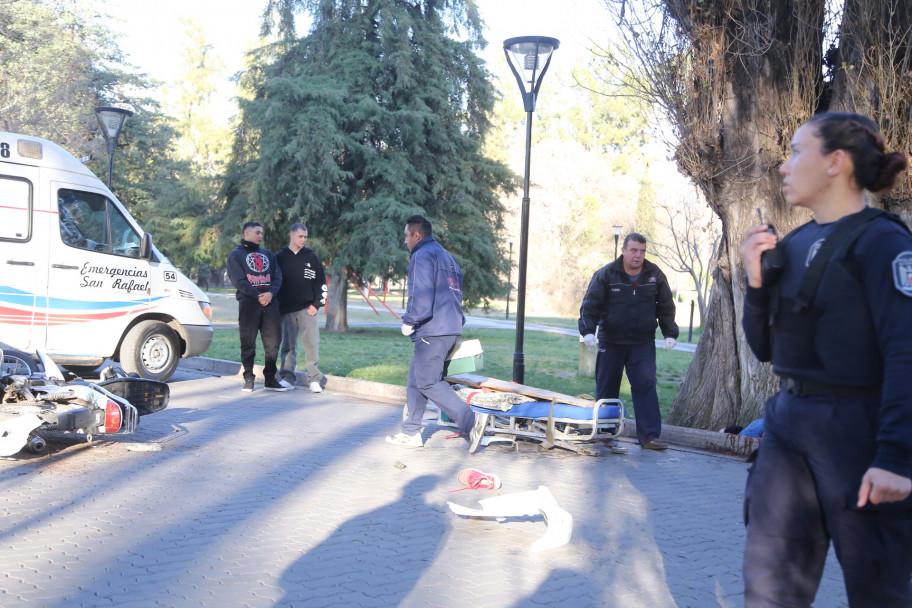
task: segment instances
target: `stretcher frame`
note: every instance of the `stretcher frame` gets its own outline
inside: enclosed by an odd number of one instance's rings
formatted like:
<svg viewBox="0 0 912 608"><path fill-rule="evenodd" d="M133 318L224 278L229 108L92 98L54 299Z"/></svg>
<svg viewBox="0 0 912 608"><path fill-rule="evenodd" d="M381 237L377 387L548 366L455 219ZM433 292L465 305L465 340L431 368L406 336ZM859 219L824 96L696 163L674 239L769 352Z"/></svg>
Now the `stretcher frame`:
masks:
<svg viewBox="0 0 912 608"><path fill-rule="evenodd" d="M474 453L480 446L498 442L506 442L515 445L518 439L541 442L541 449L550 449L556 446L586 455L597 455L598 451L587 445L599 441L605 442L613 453L625 454L627 449L615 444L615 439L621 434L626 413L623 403L618 399L602 399L587 407L551 401L534 401L517 404L507 411L470 405L476 415L482 417L482 423L473 428L470 438L469 452Z"/></svg>

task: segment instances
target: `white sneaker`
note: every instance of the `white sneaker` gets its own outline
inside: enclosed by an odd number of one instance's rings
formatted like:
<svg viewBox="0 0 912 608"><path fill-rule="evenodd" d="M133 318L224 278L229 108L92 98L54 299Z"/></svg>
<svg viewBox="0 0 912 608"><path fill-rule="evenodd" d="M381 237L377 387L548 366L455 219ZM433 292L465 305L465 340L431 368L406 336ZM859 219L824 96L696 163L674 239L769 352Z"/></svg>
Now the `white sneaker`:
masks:
<svg viewBox="0 0 912 608"><path fill-rule="evenodd" d="M314 381L310 383L309 387L311 392L314 393L320 393L324 391L319 382L315 381Z"/></svg>
<svg viewBox="0 0 912 608"><path fill-rule="evenodd" d="M387 435L385 439L386 443L394 445L409 447L423 447L423 443L420 432L414 435L408 435L401 432L394 435Z"/></svg>
<svg viewBox="0 0 912 608"><path fill-rule="evenodd" d="M280 385L287 389L292 390L295 388L293 384L284 379L281 379L277 381Z"/></svg>

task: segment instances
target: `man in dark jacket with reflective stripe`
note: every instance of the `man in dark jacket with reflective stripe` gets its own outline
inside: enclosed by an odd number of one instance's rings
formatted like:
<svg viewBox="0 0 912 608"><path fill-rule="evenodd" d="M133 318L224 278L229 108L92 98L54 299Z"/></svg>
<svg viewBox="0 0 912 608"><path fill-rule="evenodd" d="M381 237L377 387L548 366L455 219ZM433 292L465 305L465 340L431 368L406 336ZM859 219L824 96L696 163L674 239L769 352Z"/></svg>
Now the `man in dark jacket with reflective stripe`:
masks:
<svg viewBox="0 0 912 608"><path fill-rule="evenodd" d="M408 302L406 312L402 319L402 334L411 337L415 348L407 383L407 402L408 418L401 424L402 432L385 437L388 443L410 447L422 447L422 421L429 398L468 435L475 421L475 414L442 377L445 359L460 337L465 319L462 308L462 272L454 257L434 239L430 222L422 216L416 214L406 221L404 243L411 253L408 269Z"/></svg>
<svg viewBox="0 0 912 608"><path fill-rule="evenodd" d="M657 394L655 336L656 326L660 327L667 349L673 348L680 333L675 321L675 304L665 276L655 264L645 260L646 240L641 234L631 233L625 238L621 257L597 271L592 278L580 308L579 331L586 345L595 345L597 328L599 350L596 363L596 399L618 398L623 373L625 369L630 383L639 443L644 449L663 450L669 447L659 439L661 432L661 419Z"/></svg>

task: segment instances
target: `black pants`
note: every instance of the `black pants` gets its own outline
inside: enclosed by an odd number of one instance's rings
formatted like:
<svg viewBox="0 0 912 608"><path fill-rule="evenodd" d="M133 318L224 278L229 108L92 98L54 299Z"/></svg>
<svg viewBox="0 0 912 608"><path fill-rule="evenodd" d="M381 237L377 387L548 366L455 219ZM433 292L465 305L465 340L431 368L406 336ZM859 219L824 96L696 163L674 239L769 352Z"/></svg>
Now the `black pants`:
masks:
<svg viewBox="0 0 912 608"><path fill-rule="evenodd" d="M268 381L274 379L277 367L276 363L281 335L281 322L278 305L275 299L267 306L263 306L256 300L243 299L238 301L238 319L241 349L241 361L245 380L254 378L253 369L256 351L256 338L259 331L265 354L264 379Z"/></svg>
<svg viewBox="0 0 912 608"><path fill-rule="evenodd" d="M876 447L877 411L881 397L799 397L782 390L767 402L764 420L765 430L758 456L749 473L745 498L747 541L743 566L746 608L789 607L808 608L815 599L831 539L843 570L849 603L852 608L912 607L912 509L882 505L870 510L856 510L858 484L873 459Z"/></svg>
<svg viewBox="0 0 912 608"><path fill-rule="evenodd" d="M661 417L656 388L656 355L655 342L651 341L647 343L632 345L600 344L596 362L596 389L597 399L618 398L623 373L625 368L630 385L636 420L637 435L640 445L645 445L661 435Z"/></svg>

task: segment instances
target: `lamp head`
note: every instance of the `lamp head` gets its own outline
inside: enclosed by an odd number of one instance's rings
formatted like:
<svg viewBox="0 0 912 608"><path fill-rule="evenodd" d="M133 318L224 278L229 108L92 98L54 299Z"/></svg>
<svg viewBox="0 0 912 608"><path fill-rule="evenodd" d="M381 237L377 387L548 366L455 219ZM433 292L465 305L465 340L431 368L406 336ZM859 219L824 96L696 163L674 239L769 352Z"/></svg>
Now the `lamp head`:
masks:
<svg viewBox="0 0 912 608"><path fill-rule="evenodd" d="M503 44L505 55L512 71L517 80L523 97L524 107L527 112L534 111L537 95L544 75L550 63L553 52L558 48L560 43L558 39L544 36L523 36L506 39Z"/></svg>
<svg viewBox="0 0 912 608"><path fill-rule="evenodd" d="M102 106L95 109L97 119L109 148L117 142L121 130L127 118L133 116L133 112L122 108L110 107Z"/></svg>

